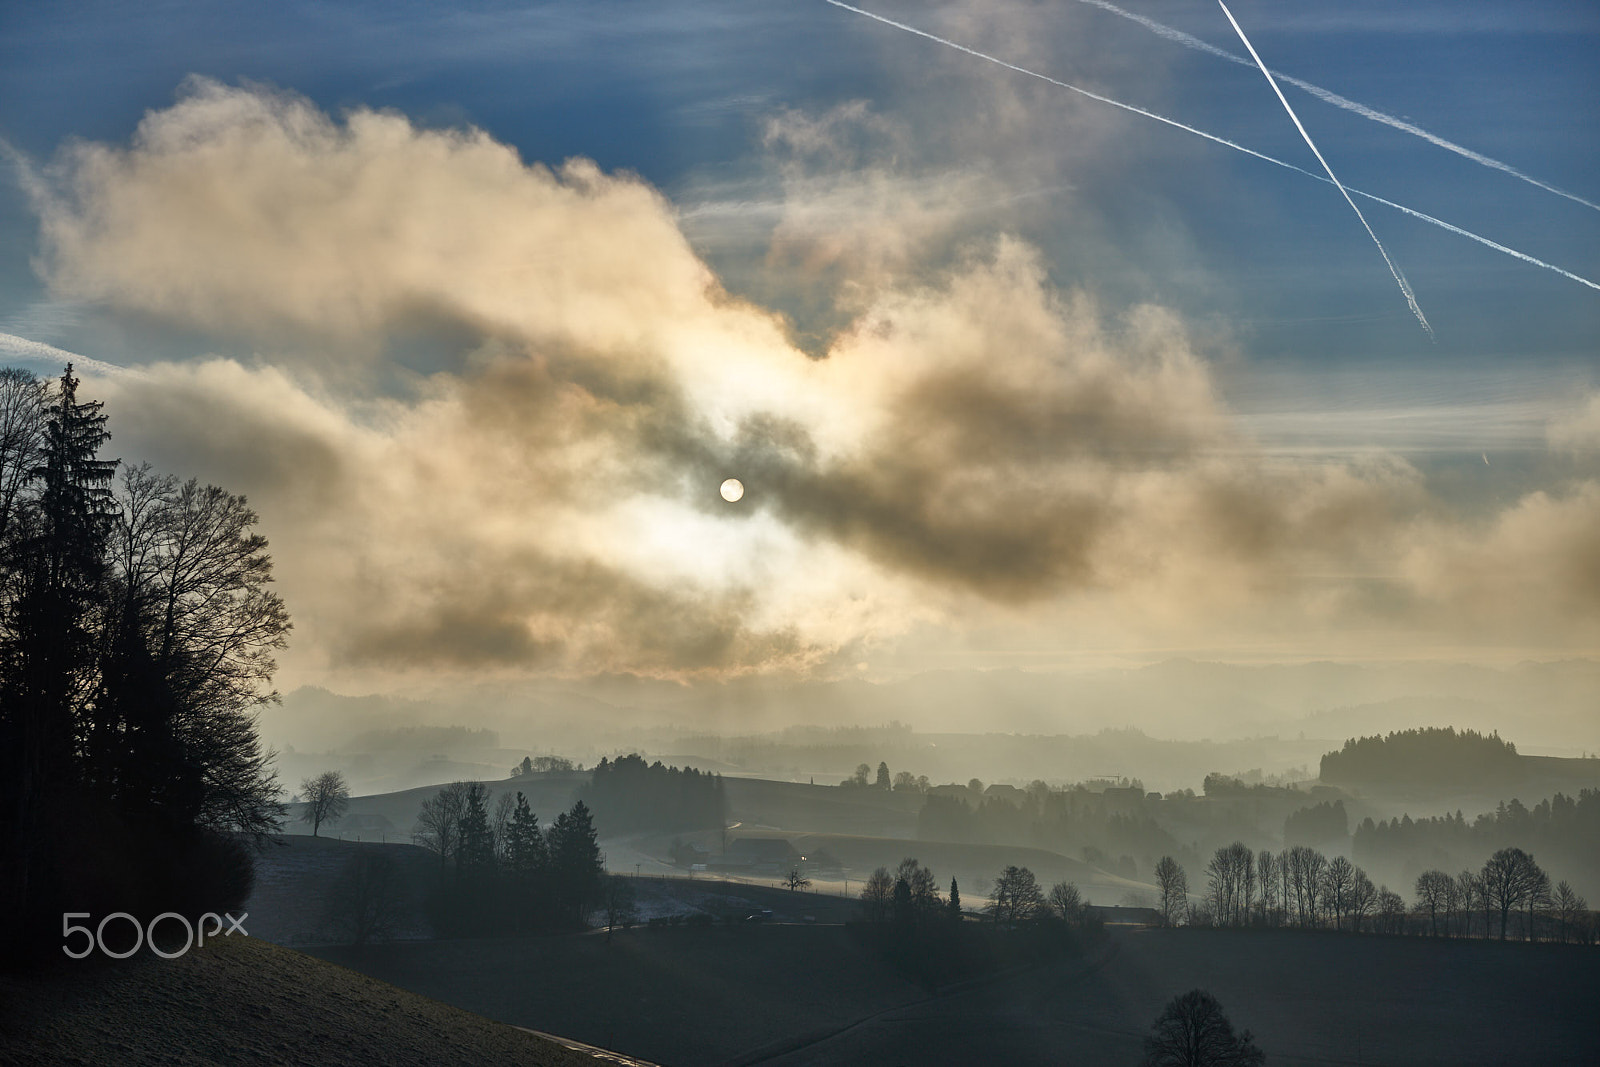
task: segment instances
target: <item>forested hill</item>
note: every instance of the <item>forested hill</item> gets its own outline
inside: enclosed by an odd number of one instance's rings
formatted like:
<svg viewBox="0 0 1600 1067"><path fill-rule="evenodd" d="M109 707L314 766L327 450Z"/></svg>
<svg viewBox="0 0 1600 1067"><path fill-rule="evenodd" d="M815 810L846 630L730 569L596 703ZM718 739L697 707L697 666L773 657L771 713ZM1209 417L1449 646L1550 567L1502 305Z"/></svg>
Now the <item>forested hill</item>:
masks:
<svg viewBox="0 0 1600 1067"><path fill-rule="evenodd" d="M1501 739L1496 732L1488 735L1449 727L1415 729L1347 740L1340 751L1326 753L1321 759L1320 778L1326 785L1440 786L1468 787L1519 783L1528 777L1529 768L1512 743Z"/></svg>
<svg viewBox="0 0 1600 1067"><path fill-rule="evenodd" d="M589 785L579 792L593 812L598 825L604 826L608 834L642 831L689 831L724 827L727 803L721 777L691 768L665 767L659 760L651 765L635 753L611 761L603 758L593 771Z"/></svg>

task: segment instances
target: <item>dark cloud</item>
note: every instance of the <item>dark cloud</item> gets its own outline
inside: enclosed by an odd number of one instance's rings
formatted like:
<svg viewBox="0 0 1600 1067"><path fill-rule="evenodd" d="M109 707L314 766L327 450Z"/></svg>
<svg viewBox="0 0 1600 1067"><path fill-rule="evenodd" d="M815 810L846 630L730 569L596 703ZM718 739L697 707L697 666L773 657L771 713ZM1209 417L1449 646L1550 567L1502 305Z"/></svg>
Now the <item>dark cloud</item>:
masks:
<svg viewBox="0 0 1600 1067"><path fill-rule="evenodd" d="M409 669L512 668L600 672L628 670L659 676L780 669L814 659L818 650L806 648L793 630L755 632L745 622L750 606L748 594L710 596L658 588L589 559L566 559L523 551L465 562L452 582L421 591L401 589L393 596L378 578L368 591L377 610L352 620L336 639L335 660L343 664Z"/></svg>

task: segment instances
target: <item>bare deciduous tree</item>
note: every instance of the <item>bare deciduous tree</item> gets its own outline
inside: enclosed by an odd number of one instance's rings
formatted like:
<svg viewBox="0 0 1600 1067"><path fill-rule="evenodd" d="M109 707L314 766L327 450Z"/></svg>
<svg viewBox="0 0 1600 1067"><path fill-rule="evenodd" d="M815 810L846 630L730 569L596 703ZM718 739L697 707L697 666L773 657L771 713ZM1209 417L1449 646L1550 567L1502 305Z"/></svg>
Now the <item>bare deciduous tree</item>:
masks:
<svg viewBox="0 0 1600 1067"><path fill-rule="evenodd" d="M1337 856L1327 864L1323 873L1322 880L1323 897L1334 920L1336 930L1342 929L1343 916L1347 913L1350 895L1354 887L1356 868L1346 857Z"/></svg>
<svg viewBox="0 0 1600 1067"><path fill-rule="evenodd" d="M1528 877L1528 894L1526 900L1527 940L1536 940L1537 930L1537 916L1549 911L1552 901L1550 880L1546 872L1536 866Z"/></svg>
<svg viewBox="0 0 1600 1067"><path fill-rule="evenodd" d="M1278 863L1271 851L1263 849L1257 855L1257 878L1260 889L1260 908L1264 925L1276 925L1278 920L1277 916L1278 898Z"/></svg>
<svg viewBox="0 0 1600 1067"><path fill-rule="evenodd" d="M1255 1044L1250 1030L1237 1035L1214 997L1203 990L1195 989L1172 999L1152 1026L1152 1031L1145 1041L1145 1067L1253 1067L1265 1062L1264 1053Z"/></svg>
<svg viewBox="0 0 1600 1067"><path fill-rule="evenodd" d="M1463 870L1456 876L1457 890L1457 906L1459 910L1460 930L1461 937L1472 937L1474 910L1481 906L1485 914L1485 938L1489 936L1488 918L1489 912L1486 895L1482 891L1481 879L1471 871Z"/></svg>
<svg viewBox="0 0 1600 1067"><path fill-rule="evenodd" d="M1480 875L1483 893L1493 908L1499 912L1501 941L1506 939L1510 913L1531 899L1538 891L1542 882L1547 885L1547 878L1529 854L1518 848L1511 847L1496 851L1485 864Z"/></svg>
<svg viewBox="0 0 1600 1067"><path fill-rule="evenodd" d="M1031 870L1013 865L1004 869L995 884L988 907L996 923L1009 924L1029 921L1035 917L1044 904L1043 895Z"/></svg>
<svg viewBox="0 0 1600 1067"><path fill-rule="evenodd" d="M1567 881L1563 880L1557 884L1551 899L1551 909L1558 926L1559 937L1563 941L1575 940L1579 923L1587 910L1587 902L1575 892Z"/></svg>
<svg viewBox="0 0 1600 1067"><path fill-rule="evenodd" d="M29 371L7 367L0 370L0 544L8 534L23 491L33 473L39 466L44 440L48 386Z"/></svg>
<svg viewBox="0 0 1600 1067"><path fill-rule="evenodd" d="M1066 923L1081 923L1086 913L1086 905L1076 885L1070 882L1058 882L1051 889L1047 898L1048 905Z"/></svg>
<svg viewBox="0 0 1600 1067"><path fill-rule="evenodd" d="M1378 904L1379 890L1374 885L1364 870L1356 866L1346 912L1351 916L1353 932L1360 933L1363 924L1374 912Z"/></svg>
<svg viewBox="0 0 1600 1067"><path fill-rule="evenodd" d="M1384 886L1379 889L1376 904L1377 921L1380 929L1383 933L1396 934L1404 933L1405 915L1405 906L1403 898L1397 893Z"/></svg>
<svg viewBox="0 0 1600 1067"><path fill-rule="evenodd" d="M313 825L313 836L318 836L321 825L325 822L334 822L343 816L349 805L349 790L339 771L329 770L314 778L305 778L301 785L302 796L306 806L301 817L302 821Z"/></svg>
<svg viewBox="0 0 1600 1067"><path fill-rule="evenodd" d="M893 900L895 881L886 867L878 867L868 878L859 896L867 919L872 922L883 922L887 920Z"/></svg>
<svg viewBox="0 0 1600 1067"><path fill-rule="evenodd" d="M811 888L811 880L803 875L798 868L793 868L784 880L784 884L791 892Z"/></svg>
<svg viewBox="0 0 1600 1067"><path fill-rule="evenodd" d="M1430 920L1430 933L1434 936L1438 936L1438 916L1441 909L1447 912L1455 893L1455 880L1440 870L1429 870L1418 876L1415 886L1418 908L1427 912Z"/></svg>
<svg viewBox="0 0 1600 1067"><path fill-rule="evenodd" d="M1155 876L1160 895L1160 906L1164 925L1174 926L1184 911L1187 899L1187 878L1184 869L1170 856L1164 856L1155 866Z"/></svg>
<svg viewBox="0 0 1600 1067"><path fill-rule="evenodd" d="M439 856L441 871L456 854L460 838L460 822L466 812L469 784L458 781L444 787L435 795L422 803L413 833L413 841Z"/></svg>
<svg viewBox="0 0 1600 1067"><path fill-rule="evenodd" d="M1327 866L1327 858L1310 846L1294 845L1286 853L1289 889L1293 901L1297 923L1302 926L1316 926L1322 903L1323 874Z"/></svg>

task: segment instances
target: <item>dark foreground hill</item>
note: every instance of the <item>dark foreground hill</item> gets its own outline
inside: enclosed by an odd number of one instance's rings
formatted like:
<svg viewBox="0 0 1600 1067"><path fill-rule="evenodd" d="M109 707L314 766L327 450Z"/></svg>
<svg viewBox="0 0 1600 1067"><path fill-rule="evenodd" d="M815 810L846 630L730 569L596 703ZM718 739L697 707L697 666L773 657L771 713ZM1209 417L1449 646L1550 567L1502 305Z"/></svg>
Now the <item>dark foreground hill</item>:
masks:
<svg viewBox="0 0 1600 1067"><path fill-rule="evenodd" d="M594 1059L525 1032L394 987L318 959L237 934L168 962L146 951L117 965L63 962L44 975L0 975L0 1063L8 1065L280 1064L338 1067L377 1064L395 1067L453 1064L583 1067Z"/></svg>
<svg viewBox="0 0 1600 1067"><path fill-rule="evenodd" d="M764 1062L785 1067L827 1067L886 1062L914 1063L926 1067L970 1063L1107 1065L1140 1063L1142 1038L1167 1001L1190 988L1204 988L1214 994L1237 1027L1252 1030L1271 1067L1339 1064L1378 1067L1500 1067L1524 1064L1582 1066L1600 1063L1600 1035L1592 1018L1600 990L1600 959L1593 950L1561 945L1342 936L1306 932L1150 929L1113 933L1119 952L1088 978L1064 968L1042 969L875 1016L833 1038Z"/></svg>
<svg viewBox="0 0 1600 1067"><path fill-rule="evenodd" d="M996 976L932 997L856 944L841 926L720 926L620 931L608 947L603 936L409 943L317 950L320 954L420 992L520 1025L546 1030L676 1067L707 1064L859 1065L1124 1065L1140 1062L1143 1036L1168 1000L1193 987L1211 990L1237 1026L1253 1030L1273 1067L1302 1064L1455 1067L1600 1063L1600 1036L1592 1017L1600 985L1600 952L1575 946L1334 935L1294 931L1120 930L1088 957Z"/></svg>

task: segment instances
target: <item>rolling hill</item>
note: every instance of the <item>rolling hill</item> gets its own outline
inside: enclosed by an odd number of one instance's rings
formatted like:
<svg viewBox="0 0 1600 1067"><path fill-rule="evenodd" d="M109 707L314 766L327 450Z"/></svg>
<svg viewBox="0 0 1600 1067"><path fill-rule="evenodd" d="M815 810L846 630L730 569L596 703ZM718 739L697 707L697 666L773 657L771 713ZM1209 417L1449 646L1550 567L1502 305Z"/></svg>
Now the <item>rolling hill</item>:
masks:
<svg viewBox="0 0 1600 1067"><path fill-rule="evenodd" d="M315 1064L321 1067L425 1067L443 1063L489 1067L582 1067L596 1060L552 1041L257 938L234 935L168 961L144 952L119 963L62 961L45 974L0 974L0 1062L18 1067L66 1064L167 1065L237 1064L246 1065Z"/></svg>

